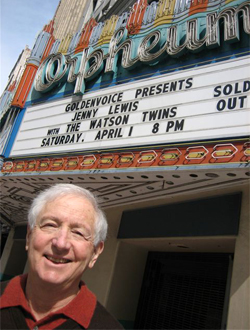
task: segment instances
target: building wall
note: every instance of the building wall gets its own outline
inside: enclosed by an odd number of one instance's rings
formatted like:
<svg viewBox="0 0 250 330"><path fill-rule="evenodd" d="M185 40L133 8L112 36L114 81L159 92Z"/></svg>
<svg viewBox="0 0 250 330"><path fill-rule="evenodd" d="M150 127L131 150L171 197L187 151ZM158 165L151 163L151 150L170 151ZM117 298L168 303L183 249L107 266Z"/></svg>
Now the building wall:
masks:
<svg viewBox="0 0 250 330"><path fill-rule="evenodd" d="M233 270L231 282L227 329L249 329L249 283L250 279L249 270L249 208L248 204L249 198L249 190L247 186L243 187L239 186L227 189L219 189L214 192L198 194L192 194L187 198L182 196L168 200L162 199L145 203L135 204L125 208L121 207L110 209L106 211L109 221L110 228L109 235L104 252L94 269L84 275L84 279L100 300L118 319L133 322L136 312L148 251L183 252L183 249L177 247L176 243L188 246L185 252L196 252L205 253L209 252L222 253L234 253ZM118 240L115 238L123 211L153 206L168 204L177 203L187 200L194 200L204 198L220 196L242 191L242 200L239 233L237 237L228 236L220 237L195 237L183 238L185 237L150 239L136 239Z"/></svg>
<svg viewBox="0 0 250 330"><path fill-rule="evenodd" d="M22 76L25 69L27 60L31 54L31 50L30 50L27 45L20 55L14 67L9 76L8 82L6 87L5 90L1 96L0 101L0 119L1 119L9 108L14 95Z"/></svg>
<svg viewBox="0 0 250 330"><path fill-rule="evenodd" d="M54 17L54 35L55 39L63 39L67 35L72 35L80 28L79 24L85 12L85 6L89 5L89 0L61 0L57 9L56 13Z"/></svg>
<svg viewBox="0 0 250 330"><path fill-rule="evenodd" d="M241 214L241 219L239 231L239 234L236 240L234 255L234 262L231 286L230 295L230 301L228 317L228 329L250 329L250 318L249 314L250 306L250 266L249 262L250 258L250 245L249 247L250 229L249 202L250 198L249 193L249 189L245 189L243 194Z"/></svg>

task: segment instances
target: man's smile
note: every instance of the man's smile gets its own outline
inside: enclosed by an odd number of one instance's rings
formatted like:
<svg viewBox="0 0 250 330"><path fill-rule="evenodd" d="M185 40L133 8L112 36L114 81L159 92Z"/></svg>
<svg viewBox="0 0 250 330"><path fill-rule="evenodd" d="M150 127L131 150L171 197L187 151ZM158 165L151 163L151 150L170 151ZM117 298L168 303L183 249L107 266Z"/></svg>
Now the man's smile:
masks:
<svg viewBox="0 0 250 330"><path fill-rule="evenodd" d="M64 258L58 258L47 255L45 255L46 258L54 263L58 264L63 263L67 263L71 262L71 260Z"/></svg>

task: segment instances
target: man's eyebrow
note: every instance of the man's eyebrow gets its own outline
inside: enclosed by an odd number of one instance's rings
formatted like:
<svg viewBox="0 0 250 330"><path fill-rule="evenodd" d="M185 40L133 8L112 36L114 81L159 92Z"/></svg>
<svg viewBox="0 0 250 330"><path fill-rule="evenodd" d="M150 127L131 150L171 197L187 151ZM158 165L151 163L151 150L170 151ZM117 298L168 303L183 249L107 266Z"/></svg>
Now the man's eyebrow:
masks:
<svg viewBox="0 0 250 330"><path fill-rule="evenodd" d="M40 219L40 221L49 220L60 221L60 219L59 218L52 215L48 215L50 214L46 215L43 215Z"/></svg>

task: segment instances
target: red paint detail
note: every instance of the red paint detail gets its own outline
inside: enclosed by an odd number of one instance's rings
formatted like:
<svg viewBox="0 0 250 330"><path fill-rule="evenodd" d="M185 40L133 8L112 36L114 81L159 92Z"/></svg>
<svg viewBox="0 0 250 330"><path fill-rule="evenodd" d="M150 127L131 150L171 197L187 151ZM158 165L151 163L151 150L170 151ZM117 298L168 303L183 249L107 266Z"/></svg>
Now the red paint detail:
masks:
<svg viewBox="0 0 250 330"><path fill-rule="evenodd" d="M51 20L49 24L44 26L43 31L50 33L52 35L54 31L54 25L53 27L54 23L54 20Z"/></svg>
<svg viewBox="0 0 250 330"><path fill-rule="evenodd" d="M27 64L19 84L12 102L12 106L23 108L25 104L27 97L32 85L35 75L37 71L38 67L33 64Z"/></svg>
<svg viewBox="0 0 250 330"><path fill-rule="evenodd" d="M44 26L43 30L51 35L48 41L45 49L43 54L41 62L47 57L49 56L51 48L52 48L53 44L55 41L55 37L53 36L54 28L54 20L51 20L49 24Z"/></svg>
<svg viewBox="0 0 250 330"><path fill-rule="evenodd" d="M41 62L42 63L44 59L48 57L50 53L52 47L55 41L55 39L53 35L51 35L51 37L49 39L45 49L44 53L42 57Z"/></svg>
<svg viewBox="0 0 250 330"><path fill-rule="evenodd" d="M148 4L147 5L147 0L139 0L138 2L134 4L131 10L129 18L126 26L128 31L130 35L134 35L138 33L140 31L144 15Z"/></svg>
<svg viewBox="0 0 250 330"><path fill-rule="evenodd" d="M189 12L189 16L192 15L193 15L197 13L205 12L207 9L207 7L209 0L192 0L190 5Z"/></svg>
<svg viewBox="0 0 250 330"><path fill-rule="evenodd" d="M16 85L16 81L14 81L8 88L7 90L11 92L15 89Z"/></svg>
<svg viewBox="0 0 250 330"><path fill-rule="evenodd" d="M83 49L87 48L89 44L90 37L93 29L97 24L98 23L94 20L96 19L91 18L85 25L81 33L81 37L80 38L77 46L75 50L75 54L83 51Z"/></svg>

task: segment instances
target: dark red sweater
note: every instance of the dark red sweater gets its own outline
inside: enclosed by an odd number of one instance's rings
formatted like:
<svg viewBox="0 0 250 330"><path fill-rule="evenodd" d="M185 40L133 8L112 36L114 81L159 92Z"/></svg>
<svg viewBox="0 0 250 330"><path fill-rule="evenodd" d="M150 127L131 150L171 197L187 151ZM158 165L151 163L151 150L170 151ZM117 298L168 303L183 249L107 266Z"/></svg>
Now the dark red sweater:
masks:
<svg viewBox="0 0 250 330"><path fill-rule="evenodd" d="M123 329L119 322L114 319L99 302L98 303L95 296L82 281L80 285L80 292L68 305L57 311L48 315L39 321L36 321L28 305L25 295L25 290L27 275L23 275L14 278L10 281L1 283L1 287L2 295L0 299L1 317L1 329L35 329L55 329Z"/></svg>

